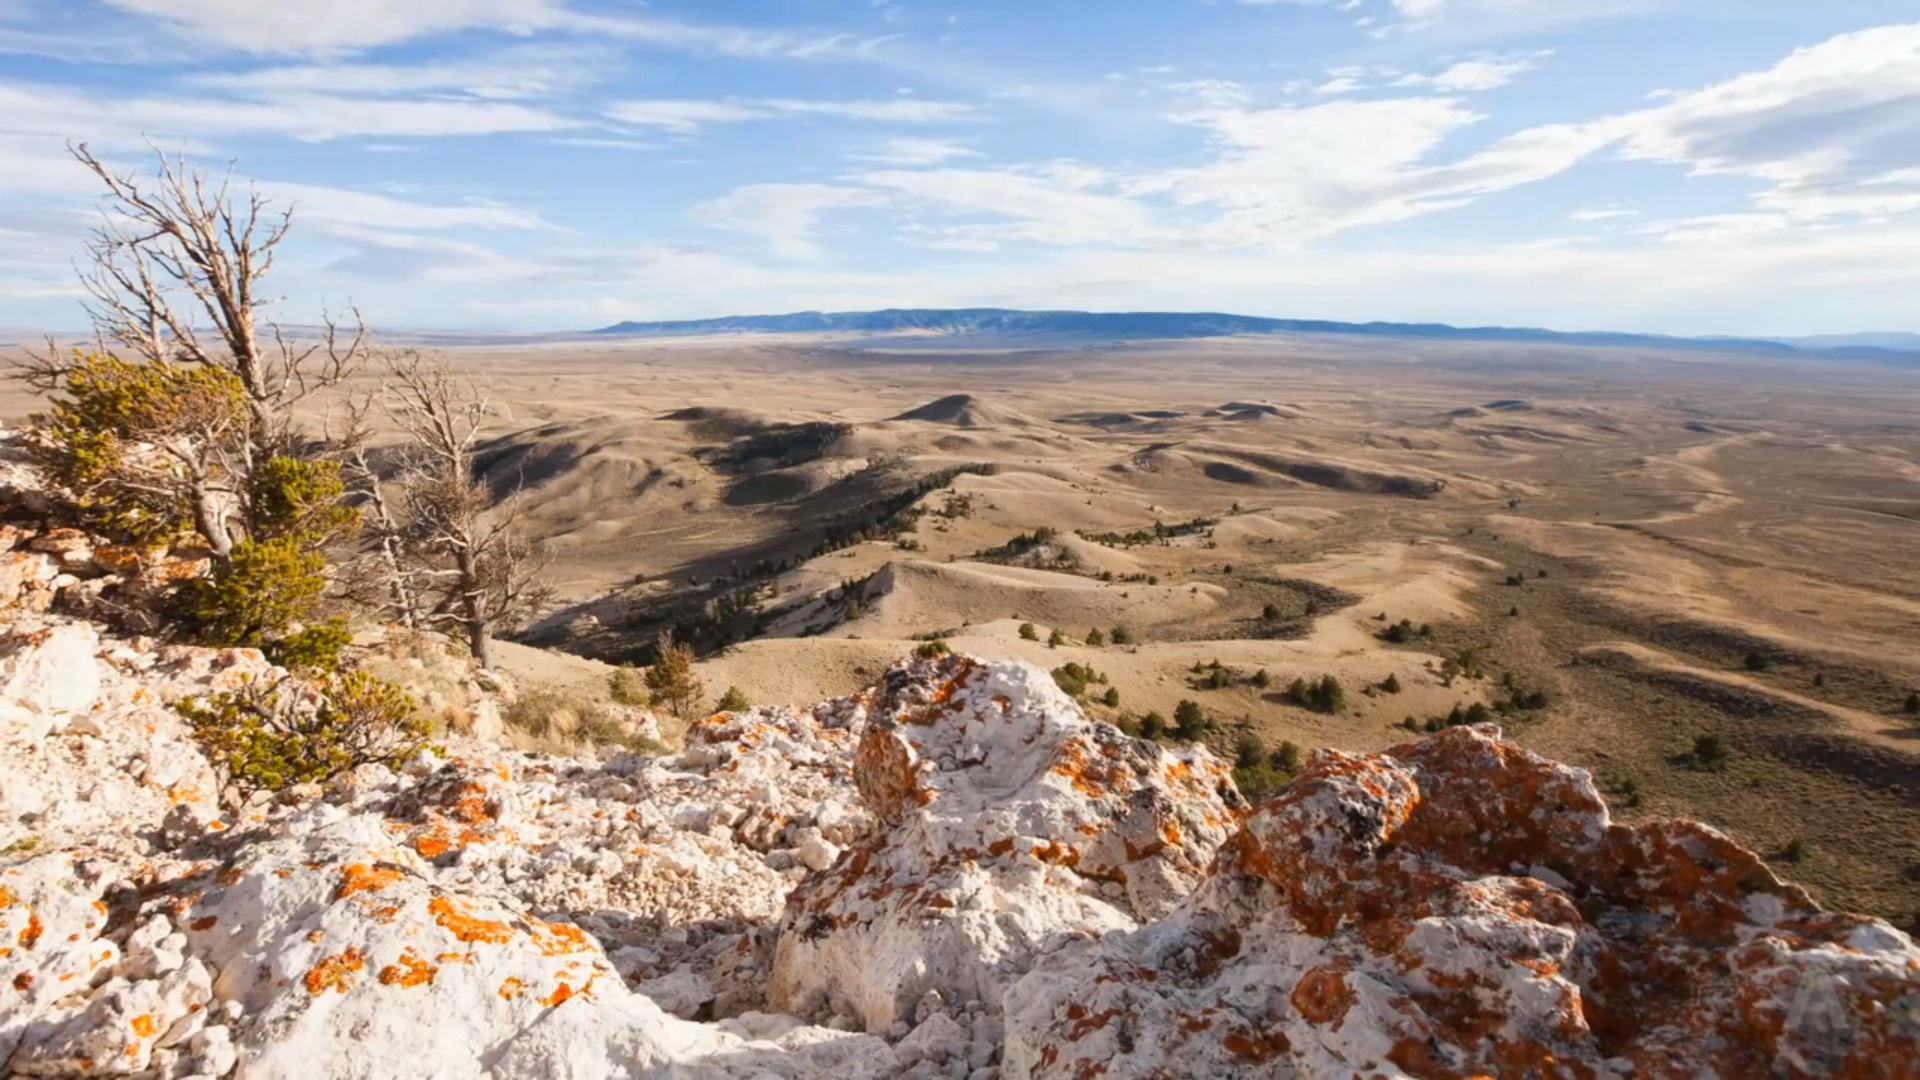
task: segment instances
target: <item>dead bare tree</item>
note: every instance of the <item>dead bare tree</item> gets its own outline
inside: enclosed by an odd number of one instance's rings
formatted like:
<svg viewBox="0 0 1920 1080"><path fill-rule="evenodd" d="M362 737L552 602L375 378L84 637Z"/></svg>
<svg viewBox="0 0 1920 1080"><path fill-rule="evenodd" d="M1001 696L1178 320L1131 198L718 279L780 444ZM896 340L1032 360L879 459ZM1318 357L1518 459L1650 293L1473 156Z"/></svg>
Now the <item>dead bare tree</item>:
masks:
<svg viewBox="0 0 1920 1080"><path fill-rule="evenodd" d="M232 169L214 185L183 161L152 146L159 167L152 181L114 172L81 143L70 152L107 187L107 219L95 230L89 250L92 269L81 276L91 298L86 307L99 338L152 360L226 367L241 380L263 439L283 439L293 407L313 394L344 381L364 365L369 355L368 331L356 312L348 329L326 315L318 334L303 341L289 337L277 323L258 314L274 300L259 290L292 226L293 208L276 211L257 188L239 199L232 190ZM203 327L219 338L216 346L202 340Z"/></svg>
<svg viewBox="0 0 1920 1080"><path fill-rule="evenodd" d="M341 460L344 479L362 507L361 536L369 557L341 580L347 599L366 607L385 610L410 630L421 625L423 605L419 570L408 556L409 535L395 485L374 450L371 417L382 401L383 391L375 390L348 396L342 404L340 427L336 431L330 415L326 440Z"/></svg>
<svg viewBox="0 0 1920 1080"><path fill-rule="evenodd" d="M63 352L54 345L18 366L14 375L41 392L74 394L102 372L102 358L111 355L139 361L149 369L112 368L125 378L185 379L183 372L203 367L236 385L244 419L217 445L164 428L165 440L150 437L135 424L119 434L131 442L158 442L183 464L195 502L195 526L218 561L229 558L238 533L253 534L260 515L252 500L253 482L276 456L314 457L295 427L295 406L353 376L371 355L367 331L356 310L350 329L325 316L320 331L297 340L261 312L272 301L260 289L292 224L292 209L275 211L260 191L234 192L232 169L216 183L150 144L159 166L151 178L115 172L82 143L69 151L106 186L104 221L93 233L82 278L97 348L94 356ZM221 459L218 473L201 462L217 450Z"/></svg>
<svg viewBox="0 0 1920 1080"><path fill-rule="evenodd" d="M381 394L387 415L410 440L400 456L393 480L403 509L396 514L394 596L418 607L410 613L416 625L457 628L482 667L493 666L492 640L497 629L535 612L551 595L542 578L548 561L538 555L520 526L521 506L517 496L495 506L486 486L474 476L474 450L491 409L487 388L456 375L444 361L408 351L390 358ZM374 498L386 501L385 481Z"/></svg>

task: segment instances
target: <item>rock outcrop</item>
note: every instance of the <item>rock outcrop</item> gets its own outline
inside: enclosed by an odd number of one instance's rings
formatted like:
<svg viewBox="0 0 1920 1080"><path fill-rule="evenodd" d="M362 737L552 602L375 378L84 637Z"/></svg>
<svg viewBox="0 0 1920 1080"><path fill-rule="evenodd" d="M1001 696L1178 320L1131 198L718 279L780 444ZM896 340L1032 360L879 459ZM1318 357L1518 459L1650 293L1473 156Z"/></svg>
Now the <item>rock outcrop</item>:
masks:
<svg viewBox="0 0 1920 1080"><path fill-rule="evenodd" d="M1724 836L1696 823L1615 826L1587 773L1533 757L1486 729L1459 729L1373 757L1324 752L1225 847L1213 877L1168 919L1051 960L1007 994L1006 1075L1044 1077L1192 1075L1500 1077L1911 1076L1920 1065L1920 955L1908 937L1873 919L1827 914Z"/></svg>
<svg viewBox="0 0 1920 1080"><path fill-rule="evenodd" d="M679 755L576 760L509 751L460 735L396 772L378 766L238 809L220 804L214 772L169 704L277 674L257 651L163 646L84 618L145 574L181 572L165 553L126 554L37 523L10 460L0 457L0 654L0 1075L184 1078L910 1077L1459 1076L1915 1076L1920 1058L1920 948L1884 922L1824 912L1726 837L1695 823L1616 826L1586 773L1535 758L1487 729L1460 729L1375 756L1318 753L1278 799L1249 808L1212 754L1135 740L1090 720L1036 668L956 657L903 664L866 692L806 709L761 708L695 723Z"/></svg>
<svg viewBox="0 0 1920 1080"><path fill-rule="evenodd" d="M960 659L901 668L857 705L864 732L854 755L855 784L880 825L823 873L807 878L793 891L780 924L773 973L774 1005L803 1016L857 1020L868 1030L907 1034L925 997L947 1002L996 1002L1007 985L1061 939L1133 928L1168 911L1202 880L1215 852L1236 826L1242 804L1224 765L1201 749L1173 751L1089 722L1043 671L1022 665L990 665Z"/></svg>

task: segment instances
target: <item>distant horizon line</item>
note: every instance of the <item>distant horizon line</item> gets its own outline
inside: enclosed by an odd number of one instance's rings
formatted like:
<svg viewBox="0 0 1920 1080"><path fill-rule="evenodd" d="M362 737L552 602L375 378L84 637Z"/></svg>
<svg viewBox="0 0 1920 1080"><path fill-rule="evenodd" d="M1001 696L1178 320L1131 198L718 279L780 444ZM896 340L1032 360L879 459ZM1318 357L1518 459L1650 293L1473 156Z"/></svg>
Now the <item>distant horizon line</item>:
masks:
<svg viewBox="0 0 1920 1080"><path fill-rule="evenodd" d="M1789 337L1689 336L1621 331L1561 331L1535 327L1467 326L1434 322L1354 322L1241 315L1221 312L1134 311L1090 312L1073 309L965 308L891 308L837 312L810 310L771 315L729 316L705 319L618 322L592 331L593 337L680 338L737 334L846 333L874 337L905 334L926 334L959 338L996 334L1077 336L1115 340L1186 340L1295 333L1432 340L1606 346L1641 346L1839 359L1896 360L1920 357L1920 333L1878 331Z"/></svg>
<svg viewBox="0 0 1920 1080"><path fill-rule="evenodd" d="M1270 326L1265 332L1369 333L1374 336L1475 336L1492 335L1568 339L1726 344L1785 345L1807 352L1835 349L1887 352L1920 352L1920 330L1872 330L1798 334L1680 333L1632 330L1575 329L1493 323L1484 324L1376 319L1366 321L1254 315L1219 310L1027 308L991 306L889 306L845 309L803 308L761 313L658 319L626 319L590 329L523 329L419 325L370 329L377 336L459 336L534 339L588 338L711 327L718 333L781 333L752 325L799 319L845 320L889 316L1015 316L1028 319L1049 317L1105 320L1176 319L1215 319ZM47 338L63 341L94 337L92 331L0 326L0 347L39 344ZM278 324L290 331L318 329L320 324L289 322ZM830 326L784 332L834 332ZM1872 340L1900 342L1894 345L1865 343ZM1234 336L1230 334L1190 334L1182 336Z"/></svg>

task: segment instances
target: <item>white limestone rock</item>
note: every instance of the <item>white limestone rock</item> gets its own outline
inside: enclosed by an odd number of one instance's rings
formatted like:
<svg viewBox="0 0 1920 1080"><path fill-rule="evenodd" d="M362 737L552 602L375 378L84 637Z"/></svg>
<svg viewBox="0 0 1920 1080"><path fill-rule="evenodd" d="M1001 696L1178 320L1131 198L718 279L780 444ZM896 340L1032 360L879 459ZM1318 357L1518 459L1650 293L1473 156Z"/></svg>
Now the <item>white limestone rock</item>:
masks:
<svg viewBox="0 0 1920 1080"><path fill-rule="evenodd" d="M57 851L0 867L0 965L0 993L8 1006L0 1011L0 1063L5 1063L33 1025L52 1026L48 1019L85 1008L87 995L110 975L121 955L117 946L100 938L108 914L91 887L83 882L71 854Z"/></svg>
<svg viewBox="0 0 1920 1080"><path fill-rule="evenodd" d="M177 884L192 949L219 970L215 993L245 1006L247 1019L235 1038L244 1075L253 1078L415 1078L426 1061L438 1077L608 1077L651 1074L749 1076L771 1068L776 1076L881 1075L856 1064L877 1049L856 1039L812 1035L804 1048L742 1039L719 1028L681 1021L627 988L595 939L572 925L539 919L494 896L450 891L436 884L432 866L399 843L388 821L319 804L278 823L272 837L242 846L235 866Z"/></svg>
<svg viewBox="0 0 1920 1080"><path fill-rule="evenodd" d="M42 738L54 727L64 726L64 717L89 711L101 695L101 670L96 658L100 638L91 623L62 622L37 631L11 635L0 646L0 701L24 711L32 719L24 721L19 737L29 740Z"/></svg>
<svg viewBox="0 0 1920 1080"><path fill-rule="evenodd" d="M781 921L773 964L772 1003L806 1018L851 1013L870 1031L885 1032L912 1019L916 1002L930 989L950 1000L992 1001L1061 940L1130 929L1169 910L1202 879L1215 851L1237 825L1239 800L1226 767L1201 748L1171 751L1090 722L1045 673L1028 665L953 658L895 669L877 691L836 707L865 725L855 758L855 776L864 806L883 824L793 891Z"/></svg>

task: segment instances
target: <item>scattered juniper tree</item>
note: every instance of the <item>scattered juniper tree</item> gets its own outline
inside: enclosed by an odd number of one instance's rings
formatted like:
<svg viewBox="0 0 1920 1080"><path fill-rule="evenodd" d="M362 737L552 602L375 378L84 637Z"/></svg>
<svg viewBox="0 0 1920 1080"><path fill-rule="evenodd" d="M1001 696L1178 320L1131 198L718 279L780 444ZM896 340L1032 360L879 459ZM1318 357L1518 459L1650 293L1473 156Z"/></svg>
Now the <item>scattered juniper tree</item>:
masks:
<svg viewBox="0 0 1920 1080"><path fill-rule="evenodd" d="M73 493L92 527L143 543L196 542L210 557L211 577L183 585L185 628L209 643L277 648L316 621L327 582L325 550L356 528L359 514L345 503L339 463L297 423L296 409L360 371L370 354L364 324L346 331L326 316L318 333L292 338L266 317L263 283L291 226L291 211L275 212L259 192L236 193L230 175L214 182L155 149L158 169L151 178L114 172L81 144L71 152L105 187L103 223L94 231L82 277L95 338L91 350L64 352L54 346L18 365L16 377L51 397L51 412L36 418L47 466ZM309 637L292 648L310 653L317 639Z"/></svg>
<svg viewBox="0 0 1920 1080"><path fill-rule="evenodd" d="M51 411L36 419L47 467L71 489L90 526L143 544L197 544L209 557L210 573L184 582L163 607L177 628L209 644L258 646L291 674L174 705L193 730L229 795L243 802L260 792L331 779L369 762L396 766L426 745L428 723L404 691L346 663L346 622L323 617L331 550L359 527L361 514L347 502L338 448L312 436L298 423L302 408L357 374L370 356L366 330L356 314L348 330L325 315L319 331L290 336L262 313L272 299L262 286L293 223L290 211L274 211L259 191L234 192L231 174L213 181L154 148L159 167L151 178L115 172L81 144L72 156L106 187L103 222L94 232L82 278L94 334L92 349L65 353L55 346L21 364L15 375L51 398Z"/></svg>
<svg viewBox="0 0 1920 1080"><path fill-rule="evenodd" d="M1730 760L1730 754L1722 738L1715 734L1705 734L1695 738L1690 764L1694 769L1702 771L1725 771Z"/></svg>
<svg viewBox="0 0 1920 1080"><path fill-rule="evenodd" d="M666 710L679 719L687 719L697 710L705 693L703 683L693 669L694 655L691 648L675 642L670 633L661 633L656 640L656 662L647 669L644 682L649 692L649 702L652 707Z"/></svg>
<svg viewBox="0 0 1920 1080"><path fill-rule="evenodd" d="M1183 700L1177 704L1174 716L1175 727L1174 733L1179 739L1191 742L1200 740L1213 729L1213 722L1201 705L1193 700Z"/></svg>

